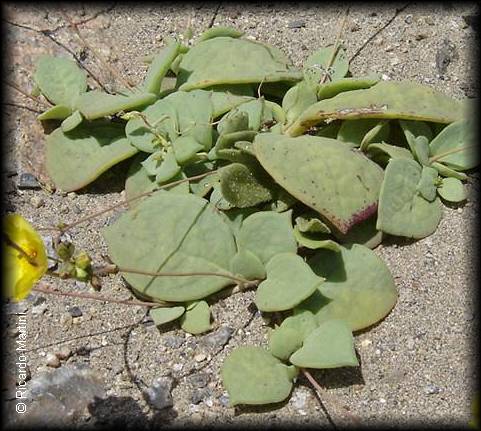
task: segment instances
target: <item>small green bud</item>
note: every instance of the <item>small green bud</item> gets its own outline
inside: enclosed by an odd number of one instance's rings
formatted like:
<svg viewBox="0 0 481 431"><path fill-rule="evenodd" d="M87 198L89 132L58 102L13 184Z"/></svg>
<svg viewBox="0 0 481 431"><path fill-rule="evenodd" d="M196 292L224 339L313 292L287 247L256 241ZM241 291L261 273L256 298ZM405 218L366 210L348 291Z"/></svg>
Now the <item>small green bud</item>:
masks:
<svg viewBox="0 0 481 431"><path fill-rule="evenodd" d="M66 278L75 277L76 271L76 269L74 265L69 261L65 261L60 264L58 269L58 273L61 278Z"/></svg>
<svg viewBox="0 0 481 431"><path fill-rule="evenodd" d="M60 259L64 261L68 261L73 255L75 250L75 247L73 243L67 241L65 242L61 242L58 246L57 245L56 252Z"/></svg>
<svg viewBox="0 0 481 431"><path fill-rule="evenodd" d="M74 278L80 281L86 282L90 280L91 276L91 274L87 271L81 268L77 267L75 267L75 273Z"/></svg>
<svg viewBox="0 0 481 431"><path fill-rule="evenodd" d="M74 262L76 267L80 269L88 271L91 267L91 259L89 255L85 252L81 252L75 257Z"/></svg>

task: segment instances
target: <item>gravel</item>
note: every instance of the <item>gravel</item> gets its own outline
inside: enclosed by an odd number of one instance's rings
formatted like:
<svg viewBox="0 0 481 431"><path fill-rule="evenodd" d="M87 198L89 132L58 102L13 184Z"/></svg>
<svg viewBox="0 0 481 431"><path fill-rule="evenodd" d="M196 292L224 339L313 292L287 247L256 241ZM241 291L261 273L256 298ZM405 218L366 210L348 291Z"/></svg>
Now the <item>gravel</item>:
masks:
<svg viewBox="0 0 481 431"><path fill-rule="evenodd" d="M393 426L454 424L464 426L470 421L471 395L478 377L473 339L478 330L477 319L465 318L474 314L475 258L479 238L473 222L479 219L477 195L480 177L474 174L468 184L469 201L459 213L456 208L444 207L440 227L431 237L415 242L398 242L388 238L376 251L392 271L400 295L394 310L380 323L354 337L362 367L313 372L327 394L323 402L332 420L339 426L348 423L343 404L367 427L388 423ZM86 410L77 422L77 426L155 424L162 426L223 423L245 426L292 424L327 426L331 423L305 380L298 378L293 401L274 406L230 407L220 377L220 368L227 354L239 345L267 346L267 327L263 319L251 311L254 292L245 292L217 301L212 307L219 328L196 339L189 352L185 336L176 323L162 328L142 325L146 309L72 298L49 297L40 307L48 305L42 313L27 312L29 335L28 363L33 378L45 364L45 352L56 352L54 345L67 342L73 353L66 362L86 363L102 377L109 395L101 408ZM478 94L474 59L480 58L471 19L477 5L468 3L410 5L388 24L400 4L372 4L352 4L343 38L354 77L374 72L396 79L410 79L433 87L457 98ZM17 172L31 172L43 188L20 188L8 195L8 208L20 213L36 226L45 227L78 219L76 207L85 215L121 201L127 162L121 163L71 199L60 192L49 193L49 179L44 169L45 135L33 112L11 105L5 112L6 162ZM95 48L108 48L109 60L119 73L136 83L142 81L146 68L141 58L159 49L170 35L184 32L190 16L194 36L208 26L218 5L207 3L179 6L171 2L148 7L119 4L80 26L82 34ZM215 25L229 25L244 30L249 37L278 46L299 66L314 49L335 42L345 5L287 3L247 4L222 3L215 18ZM65 50L40 33L5 24L5 44L9 46L4 77L30 92L30 78L36 57L43 53L66 55ZM56 6L44 4L10 4L4 9L7 20L43 29L57 27L64 21ZM112 213L75 227L69 232L78 250L85 249L98 264L108 252L100 231ZM118 274L102 278L102 295L123 300L132 296ZM104 82L115 87L116 81L88 50L83 63ZM165 382L150 386L152 398L161 412L143 401L144 382L153 382L170 372L178 378L172 388ZM83 49L72 31L62 27L53 34L58 41L78 53ZM44 279L46 284L66 292L91 291L89 285L77 286L73 280ZM211 370L207 386L195 387L185 373L201 373L207 365ZM6 362L15 366L15 338L8 336ZM33 102L9 90L6 100L31 107ZM74 326L66 309L79 306L84 314ZM104 9L107 5L87 5L82 20ZM442 58L438 55L446 41L454 48ZM72 7L68 12L78 21L81 9ZM8 315L9 326L15 326L18 315ZM203 353L208 357L197 364L194 356ZM300 387L309 388L302 397L296 394ZM31 198L44 201L37 209ZM126 377L119 386L119 375Z"/></svg>

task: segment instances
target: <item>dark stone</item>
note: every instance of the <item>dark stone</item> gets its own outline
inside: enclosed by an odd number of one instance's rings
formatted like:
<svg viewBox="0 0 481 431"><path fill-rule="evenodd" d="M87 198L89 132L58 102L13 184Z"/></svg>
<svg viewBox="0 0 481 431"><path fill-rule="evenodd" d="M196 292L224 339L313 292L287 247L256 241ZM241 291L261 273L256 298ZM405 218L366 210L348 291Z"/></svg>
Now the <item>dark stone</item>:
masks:
<svg viewBox="0 0 481 431"><path fill-rule="evenodd" d="M207 347L212 348L216 348L224 346L228 342L235 330L236 329L227 326L223 326L214 332L203 337L200 343Z"/></svg>
<svg viewBox="0 0 481 431"><path fill-rule="evenodd" d="M456 58L456 49L455 45L451 43L448 39L444 39L442 46L438 50L436 54L436 67L440 75L444 75L446 73L448 65Z"/></svg>
<svg viewBox="0 0 481 431"><path fill-rule="evenodd" d="M72 306L74 307L69 307L68 311L70 315L74 318L81 317L83 314L81 310L78 306Z"/></svg>
<svg viewBox="0 0 481 431"><path fill-rule="evenodd" d="M191 398L191 402L194 404L199 404L199 403L212 395L212 390L208 388L203 388L201 389L195 389L192 394Z"/></svg>
<svg viewBox="0 0 481 431"><path fill-rule="evenodd" d="M169 408L173 406L173 399L171 393L173 379L169 377L160 377L153 381L152 385L144 392L147 398L152 407L158 410Z"/></svg>
<svg viewBox="0 0 481 431"><path fill-rule="evenodd" d="M287 26L289 28L302 28L306 26L306 21L302 20L296 20L294 21L290 21Z"/></svg>
<svg viewBox="0 0 481 431"><path fill-rule="evenodd" d="M173 348L178 348L182 346L184 342L184 338L177 336L167 336L163 338L163 343L166 347Z"/></svg>
<svg viewBox="0 0 481 431"><path fill-rule="evenodd" d="M189 379L190 383L194 386L198 388L204 388L209 382L211 377L209 374L205 373L200 373L192 375Z"/></svg>
<svg viewBox="0 0 481 431"><path fill-rule="evenodd" d="M41 188L39 183L38 182L38 181L34 175L30 173L21 173L19 177L17 184L17 188L20 189L37 189Z"/></svg>

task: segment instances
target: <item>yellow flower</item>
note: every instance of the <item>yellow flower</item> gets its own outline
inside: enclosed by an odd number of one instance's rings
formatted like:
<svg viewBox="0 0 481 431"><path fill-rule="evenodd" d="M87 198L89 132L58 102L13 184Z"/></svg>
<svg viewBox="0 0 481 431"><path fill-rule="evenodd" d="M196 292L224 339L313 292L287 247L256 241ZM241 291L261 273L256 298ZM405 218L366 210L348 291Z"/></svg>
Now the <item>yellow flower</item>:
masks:
<svg viewBox="0 0 481 431"><path fill-rule="evenodd" d="M4 282L6 289L6 295L16 301L20 301L28 296L33 286L46 272L48 268L47 256L44 244L40 236L28 222L21 216L17 214L9 214L4 216L2 241L4 250L3 269Z"/></svg>

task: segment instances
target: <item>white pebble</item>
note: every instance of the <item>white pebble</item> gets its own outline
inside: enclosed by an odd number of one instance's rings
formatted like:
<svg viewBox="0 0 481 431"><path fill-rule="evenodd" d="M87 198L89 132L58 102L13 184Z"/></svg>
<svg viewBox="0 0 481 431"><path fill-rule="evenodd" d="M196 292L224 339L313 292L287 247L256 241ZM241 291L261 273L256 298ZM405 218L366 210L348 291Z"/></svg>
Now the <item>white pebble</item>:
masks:
<svg viewBox="0 0 481 431"><path fill-rule="evenodd" d="M46 365L53 368L58 368L60 365L60 361L58 357L53 353L48 353L46 356Z"/></svg>

